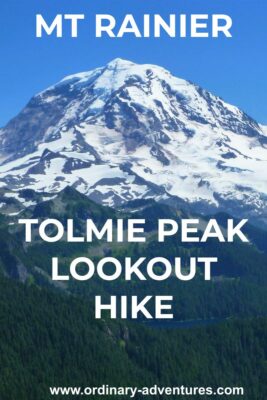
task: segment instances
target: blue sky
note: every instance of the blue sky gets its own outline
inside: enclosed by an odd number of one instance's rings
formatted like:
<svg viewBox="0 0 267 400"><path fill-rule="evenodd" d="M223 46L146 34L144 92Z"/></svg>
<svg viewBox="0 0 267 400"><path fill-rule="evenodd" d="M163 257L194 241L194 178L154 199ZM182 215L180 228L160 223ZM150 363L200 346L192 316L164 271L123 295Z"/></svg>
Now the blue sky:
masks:
<svg viewBox="0 0 267 400"><path fill-rule="evenodd" d="M164 66L174 74L192 81L222 97L227 101L240 107L261 123L267 123L267 0L261 0L130 0L9 0L0 2L0 49L1 53L0 74L0 126L4 125L9 119L17 114L33 95L69 74L91 69L105 64L113 58L120 57L143 63L152 63ZM166 36L159 39L137 39L130 36L122 39L95 39L94 34L94 17L96 13L109 13L120 19L126 13L133 13L139 21L144 13L159 13L166 17L169 13L220 13L229 14L234 22L232 39L173 39ZM61 39L50 38L36 39L35 34L35 16L39 12L48 20L53 18L58 13L84 13L88 19L82 25L77 39L70 38L69 35Z"/></svg>

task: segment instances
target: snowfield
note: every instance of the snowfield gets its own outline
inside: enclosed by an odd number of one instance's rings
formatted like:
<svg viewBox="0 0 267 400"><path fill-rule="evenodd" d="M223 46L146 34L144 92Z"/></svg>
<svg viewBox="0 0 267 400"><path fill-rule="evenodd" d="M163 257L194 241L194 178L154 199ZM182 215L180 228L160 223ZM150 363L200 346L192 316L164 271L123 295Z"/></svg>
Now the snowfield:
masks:
<svg viewBox="0 0 267 400"><path fill-rule="evenodd" d="M182 200L200 212L226 211L237 216L253 217L262 223L266 223L267 185L267 127L260 125L242 111L194 84L173 76L163 68L152 65L139 65L120 59L116 59L102 68L69 76L34 97L20 114L0 131L0 188L16 193L25 188L40 192L56 193L70 185L95 200L107 205L117 207L130 200L145 198L154 198L160 201L175 203L175 199ZM18 201L26 202L17 195Z"/></svg>

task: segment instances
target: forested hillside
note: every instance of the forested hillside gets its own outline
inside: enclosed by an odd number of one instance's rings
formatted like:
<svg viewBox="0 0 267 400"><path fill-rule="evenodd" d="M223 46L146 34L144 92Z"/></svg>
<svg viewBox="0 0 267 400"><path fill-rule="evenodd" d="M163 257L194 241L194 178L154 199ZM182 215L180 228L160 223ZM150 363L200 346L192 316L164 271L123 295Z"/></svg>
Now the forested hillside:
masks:
<svg viewBox="0 0 267 400"><path fill-rule="evenodd" d="M105 384L116 386L150 386L156 384L164 386L245 386L245 400L265 400L267 391L266 381L267 369L267 304L266 287L267 277L266 232L249 225L246 232L250 239L250 245L237 242L222 246L214 241L203 244L186 244L172 238L162 245L155 242L155 219L168 216L179 221L186 212L152 202L135 203L119 212L96 204L72 189L67 189L54 199L27 210L22 216L43 219L48 215L65 223L67 217L75 220L78 234L82 234L85 218L93 218L100 224L107 218L127 218L136 209L135 217L149 220L146 233L148 239L145 244L108 244L102 241L93 244L60 242L53 244L43 243L36 237L31 245L25 245L22 231L18 225L15 217L1 217L0 224L0 400L50 400L49 386L95 386ZM135 280L127 283L122 279L112 283L95 278L87 282L54 283L51 279L51 257L59 256L64 273L73 258L83 255L96 261L107 254L122 260L126 256L136 258L144 254L147 258L160 255L172 260L175 255L187 260L192 255L218 256L220 268L214 271L211 282L204 282L201 269L192 282L182 283L173 278L163 283L149 280L145 282ZM145 296L149 293L174 295L174 320L209 319L214 323L190 328L149 326L142 321L136 323L109 319L94 320L94 295L102 295L104 299L113 294ZM225 224L226 215L221 214L216 217L223 228Z"/></svg>
<svg viewBox="0 0 267 400"><path fill-rule="evenodd" d="M240 321L233 320L207 327L187 329L157 329L146 327L142 324L111 322L107 320L96 321L93 317L88 303L77 298L22 284L1 277L0 282L0 396L1 400L50 400L49 386L84 386L108 384L115 386L148 386L154 384L176 386L184 385L193 386L244 386L246 393L243 398L249 400L265 400L267 386L266 382L267 364L267 319L257 318Z"/></svg>

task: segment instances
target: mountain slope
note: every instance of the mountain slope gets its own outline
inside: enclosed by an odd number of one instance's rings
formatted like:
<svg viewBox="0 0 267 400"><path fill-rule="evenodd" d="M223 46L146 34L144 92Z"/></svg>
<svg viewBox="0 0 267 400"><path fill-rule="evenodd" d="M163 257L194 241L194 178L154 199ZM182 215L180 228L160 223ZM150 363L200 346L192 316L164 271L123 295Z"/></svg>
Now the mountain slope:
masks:
<svg viewBox="0 0 267 400"><path fill-rule="evenodd" d="M192 329L154 329L141 325L125 322L102 320L97 322L90 313L90 304L72 296L67 296L6 280L0 276L0 317L1 321L0 338L0 394L1 400L49 400L49 387L62 386L93 387L107 385L114 387L133 387L154 386L155 382L161 387L178 386L201 387L211 385L215 387L228 386L244 386L245 390L244 400L264 400L266 396L266 355L267 349L266 336L267 320L258 318L245 321L228 321L218 325ZM103 399L103 395L96 395L94 399ZM57 396L61 398L70 398L74 396ZM136 395L136 400L144 397ZM162 400L171 396L161 396ZM123 396L111 396L118 399ZM200 394L197 399L204 398Z"/></svg>
<svg viewBox="0 0 267 400"><path fill-rule="evenodd" d="M204 243L183 243L176 237L171 237L164 243L156 243L156 221L160 218L172 218L180 222L180 218L199 218L201 231L206 225L206 219L199 216L180 213L169 206L152 201L146 201L137 209L128 213L126 209L122 213L95 203L72 188L66 188L53 199L39 204L33 208L29 208L21 214L21 218L32 218L42 220L48 217L60 220L65 226L67 219L74 219L74 231L76 236L84 236L86 232L85 218L92 218L100 229L107 218L142 218L147 220L145 230L147 238L146 243L109 243L105 240L100 241L96 240L92 243L68 243L65 236L61 242L49 243L41 241L37 229L32 230L32 244L25 244L24 228L16 223L16 217L6 217L0 220L0 240L1 244L0 265L0 273L27 283L61 290L92 301L95 295L102 295L107 302L110 295L127 296L166 295L174 297L173 310L176 320L200 318L223 318L234 316L266 315L267 305L266 291L267 273L267 233L247 224L245 231L250 240L250 244L237 242L223 245L215 240ZM173 263L174 257L181 257L183 264L189 262L189 257L196 257L217 257L219 261L217 266L212 269L212 278L210 282L204 281L202 269L198 268L197 277L186 284L173 277L162 284L149 279L145 282L135 279L130 283L121 278L111 284L95 276L90 281L82 283L73 279L68 282L51 281L51 258L57 256L59 260L61 273L69 274L69 264L77 257L89 257L96 263L104 257L115 257L123 263L126 256L134 261L143 256L148 260L157 257L165 257ZM229 216L222 214L215 217L223 228ZM145 261L142 266L145 270Z"/></svg>
<svg viewBox="0 0 267 400"><path fill-rule="evenodd" d="M0 131L0 188L11 191L8 196L24 202L17 192L25 187L40 192L56 193L69 185L104 205L119 206L131 200L142 198L152 198L174 204L181 199L201 212L226 211L237 216L247 216L266 224L267 185L265 174L267 166L267 140L266 129L237 108L188 81L174 77L161 67L150 65L139 65L120 59L115 59L104 67L91 71L70 76L34 97L20 114Z"/></svg>

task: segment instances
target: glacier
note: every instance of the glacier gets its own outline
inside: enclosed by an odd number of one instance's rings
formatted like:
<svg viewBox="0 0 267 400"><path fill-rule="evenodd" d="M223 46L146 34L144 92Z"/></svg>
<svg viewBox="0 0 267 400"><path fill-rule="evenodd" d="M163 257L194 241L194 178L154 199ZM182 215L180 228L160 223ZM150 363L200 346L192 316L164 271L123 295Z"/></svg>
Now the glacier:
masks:
<svg viewBox="0 0 267 400"><path fill-rule="evenodd" d="M96 201L112 207L122 207L125 203L138 199L150 199L190 208L201 213L227 212L238 217L252 218L260 224L267 225L267 181L266 177L267 161L267 127L261 125L241 110L193 83L176 77L164 68L148 64L141 65L117 58L106 65L91 71L71 75L33 97L23 110L0 131L0 211L5 208L5 198L12 196L23 206L26 201L21 195L21 191L30 189L37 193L56 194L67 186L71 186Z"/></svg>

